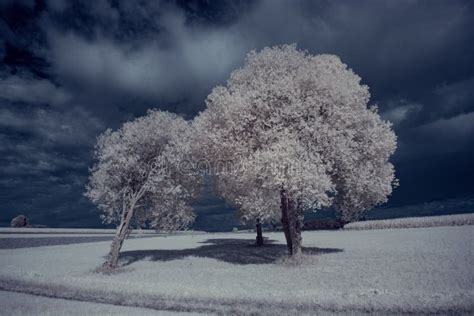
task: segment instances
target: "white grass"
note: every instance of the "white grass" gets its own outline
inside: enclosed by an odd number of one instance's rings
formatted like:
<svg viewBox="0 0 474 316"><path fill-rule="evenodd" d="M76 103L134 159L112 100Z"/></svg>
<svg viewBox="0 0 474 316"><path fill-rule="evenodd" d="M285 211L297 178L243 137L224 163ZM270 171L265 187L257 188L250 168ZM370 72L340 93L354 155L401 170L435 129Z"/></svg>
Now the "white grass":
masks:
<svg viewBox="0 0 474 316"><path fill-rule="evenodd" d="M474 311L474 271L471 266L474 261L474 226L397 229L358 231L320 231L303 233L305 247L320 247L306 256L301 266L292 267L278 262L278 257L285 252L283 233L268 233L264 235L277 241L278 245L259 248L248 246L255 238L254 233L185 235L127 240L124 248L123 267L116 273L108 275L93 272L101 263L109 247L109 242L0 250L0 289L103 303L153 308L163 310L221 313L292 314L316 314L329 311L388 313L466 313Z"/></svg>
<svg viewBox="0 0 474 316"><path fill-rule="evenodd" d="M154 310L137 307L119 306L98 303L59 299L19 293L13 292L0 291L0 307L1 305L0 315L7 315L11 316L16 315L49 315L53 316L62 315L137 315L186 316L192 316L193 313L162 311L159 314Z"/></svg>
<svg viewBox="0 0 474 316"><path fill-rule="evenodd" d="M108 235L114 235L116 231L115 229L99 229L77 228L31 228L27 227L23 228L5 227L0 227L0 235L3 234L55 234L82 235L86 234L101 235L103 234ZM142 230L133 230L131 234L143 234L162 235L166 233L158 233L154 230L148 229L144 229ZM204 232L192 231L179 231L174 234L179 234L181 235L203 233Z"/></svg>
<svg viewBox="0 0 474 316"><path fill-rule="evenodd" d="M457 215L429 216L425 217L414 217L380 220L373 220L356 222L345 225L344 229L353 230L381 229L394 228L407 228L430 227L451 226L474 225L474 214L459 214Z"/></svg>
<svg viewBox="0 0 474 316"><path fill-rule="evenodd" d="M88 233L87 234L73 233L68 234L64 233L10 233L0 234L0 239L11 238L23 238L27 239L34 238L53 238L70 237L68 238L75 237L86 237L84 238L91 237L108 237L113 238L114 234L108 234L100 233L98 234ZM139 235L133 234L131 236L132 238L139 237ZM150 235L151 236L155 236L152 234L146 234L146 236Z"/></svg>
<svg viewBox="0 0 474 316"><path fill-rule="evenodd" d="M113 234L115 233L115 229L99 229L77 228L34 228L26 227L22 228L10 227L0 227L0 234L8 234L12 233L23 234L79 234ZM153 230L142 230L141 233L148 234L154 234L157 232Z"/></svg>

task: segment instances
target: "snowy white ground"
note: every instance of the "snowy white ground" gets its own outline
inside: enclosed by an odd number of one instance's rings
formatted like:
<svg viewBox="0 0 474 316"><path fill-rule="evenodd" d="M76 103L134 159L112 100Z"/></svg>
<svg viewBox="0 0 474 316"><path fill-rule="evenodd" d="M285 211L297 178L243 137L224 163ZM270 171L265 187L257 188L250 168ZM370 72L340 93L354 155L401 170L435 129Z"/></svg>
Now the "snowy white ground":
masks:
<svg viewBox="0 0 474 316"><path fill-rule="evenodd" d="M392 229L361 231L336 231L304 232L303 237L307 255L302 266L295 267L284 264L279 259L285 252L283 233L268 233L264 235L277 242L264 248L250 247L255 236L251 233L236 233L181 235L166 237L134 238L127 241L124 248L120 272L110 275L95 273L109 247L109 242L100 242L42 247L0 250L0 289L101 303L146 307L160 310L229 313L256 313L277 314L312 313L328 311L415 313L469 313L474 311L474 226Z"/></svg>

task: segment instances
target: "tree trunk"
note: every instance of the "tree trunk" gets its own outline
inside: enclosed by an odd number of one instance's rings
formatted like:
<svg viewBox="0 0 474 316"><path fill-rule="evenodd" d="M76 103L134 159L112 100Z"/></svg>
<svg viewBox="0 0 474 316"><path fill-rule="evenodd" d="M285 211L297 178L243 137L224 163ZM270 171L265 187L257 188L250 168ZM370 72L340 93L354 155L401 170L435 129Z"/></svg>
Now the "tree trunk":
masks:
<svg viewBox="0 0 474 316"><path fill-rule="evenodd" d="M304 214L299 205L295 205L295 201L288 196L286 191L282 190L280 194L281 199L282 223L283 228L285 235L289 256L295 258L301 256L302 248L302 238L301 234L303 222L303 216Z"/></svg>
<svg viewBox="0 0 474 316"><path fill-rule="evenodd" d="M262 226L260 220L261 219L257 219L256 228L257 234L256 241L256 245L259 246L263 246L264 243L262 231Z"/></svg>
<svg viewBox="0 0 474 316"><path fill-rule="evenodd" d="M130 222L133 216L134 211L134 207L130 207L128 211L126 211L120 222L119 226L117 228L116 234L112 242L110 250L108 256L107 254L107 259L104 263L102 267L106 269L106 270L110 270L116 268L118 264L119 254L125 239L128 235Z"/></svg>
<svg viewBox="0 0 474 316"><path fill-rule="evenodd" d="M293 248L292 255L295 257L300 257L302 252L302 233L303 219L304 213L300 207L299 202L298 205L297 205L292 208L293 220L292 227L293 233L292 244Z"/></svg>
<svg viewBox="0 0 474 316"><path fill-rule="evenodd" d="M290 256L292 255L292 251L293 249L292 244L292 240L290 232L289 222L288 205L288 200L287 196L286 191L282 189L280 192L281 204L281 215L282 213L281 221L286 240L288 252Z"/></svg>
<svg viewBox="0 0 474 316"><path fill-rule="evenodd" d="M344 229L344 227L348 222L342 219L338 219L338 222L341 229Z"/></svg>

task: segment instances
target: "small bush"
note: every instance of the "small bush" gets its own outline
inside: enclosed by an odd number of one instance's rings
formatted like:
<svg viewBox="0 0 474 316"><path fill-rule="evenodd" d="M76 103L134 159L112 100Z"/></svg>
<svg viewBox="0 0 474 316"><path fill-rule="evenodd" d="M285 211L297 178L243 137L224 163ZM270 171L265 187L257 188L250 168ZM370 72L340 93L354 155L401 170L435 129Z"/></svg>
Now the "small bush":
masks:
<svg viewBox="0 0 474 316"><path fill-rule="evenodd" d="M341 222L335 219L317 219L315 220L307 221L304 223L303 230L335 230L343 228L343 226Z"/></svg>
<svg viewBox="0 0 474 316"><path fill-rule="evenodd" d="M28 226L28 220L26 216L24 215L19 215L17 216L11 220L10 226L13 227L24 227Z"/></svg>

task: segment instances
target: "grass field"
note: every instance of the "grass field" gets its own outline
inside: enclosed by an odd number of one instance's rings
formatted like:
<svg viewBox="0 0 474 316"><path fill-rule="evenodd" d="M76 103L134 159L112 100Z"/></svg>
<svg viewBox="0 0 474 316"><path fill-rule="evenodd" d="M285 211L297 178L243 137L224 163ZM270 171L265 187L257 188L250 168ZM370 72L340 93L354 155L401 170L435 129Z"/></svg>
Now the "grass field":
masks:
<svg viewBox="0 0 474 316"><path fill-rule="evenodd" d="M303 232L304 256L302 265L294 267L284 262L285 248L283 233L265 233L271 242L261 249L252 245L255 237L253 233L226 233L177 235L130 239L126 241L117 273L106 275L94 271L102 262L109 246L109 241L76 244L0 250L0 289L60 298L162 310L201 313L247 313L280 314L357 312L390 313L468 313L474 310L474 272L471 265L474 260L474 226L432 227L431 228Z"/></svg>
<svg viewBox="0 0 474 316"><path fill-rule="evenodd" d="M382 220L373 220L356 222L348 224L343 229L354 230L381 229L394 228L407 228L430 227L451 226L474 225L474 214L458 214L456 215L430 216L422 217L412 217L392 219Z"/></svg>

